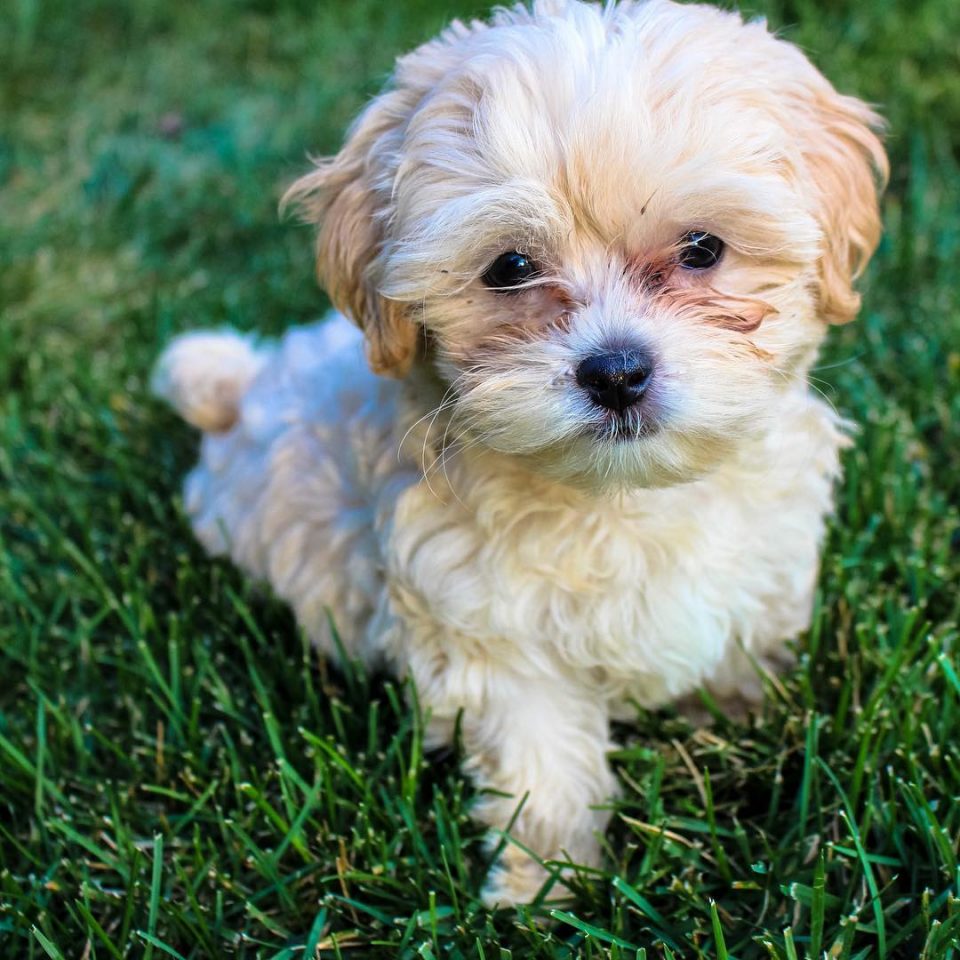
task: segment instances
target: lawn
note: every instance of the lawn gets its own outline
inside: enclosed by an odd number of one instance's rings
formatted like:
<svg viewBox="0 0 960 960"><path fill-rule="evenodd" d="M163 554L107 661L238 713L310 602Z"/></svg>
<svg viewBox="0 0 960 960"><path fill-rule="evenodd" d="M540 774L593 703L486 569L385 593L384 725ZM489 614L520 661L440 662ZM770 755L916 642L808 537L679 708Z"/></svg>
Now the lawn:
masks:
<svg viewBox="0 0 960 960"><path fill-rule="evenodd" d="M607 837L606 872L580 876L576 902L547 922L542 909L489 915L476 899L488 863L455 757L423 756L419 720L396 682L318 663L284 608L194 545L179 504L179 486L198 439L147 395L148 369L176 330L225 324L271 332L318 317L326 304L313 282L308 233L276 216L277 197L311 152L334 151L349 119L384 80L393 57L467 9L459 0L203 0L11 0L0 9L0 954L12 958L231 957L622 958L944 958L960 955L960 515L960 4L955 0L770 0L753 8L806 48L838 86L880 104L891 125L892 184L885 203L886 238L865 282L865 307L858 322L832 332L815 386L859 425L826 549L813 630L799 641L800 661L752 724L696 729L670 713L641 717L613 758L625 789Z"/></svg>

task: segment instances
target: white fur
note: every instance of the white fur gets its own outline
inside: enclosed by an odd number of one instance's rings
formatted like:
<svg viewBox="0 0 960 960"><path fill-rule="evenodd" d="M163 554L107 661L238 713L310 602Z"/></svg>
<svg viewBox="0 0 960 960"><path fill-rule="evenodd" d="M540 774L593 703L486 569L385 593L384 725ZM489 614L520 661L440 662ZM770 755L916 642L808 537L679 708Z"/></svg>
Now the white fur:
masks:
<svg viewBox="0 0 960 960"><path fill-rule="evenodd" d="M871 167L883 168L866 107L837 95L794 48L727 13L658 1L600 8L562 0L497 13L493 26L460 24L400 62L394 87L370 106L339 157L307 176L294 190L320 224L321 274L365 333L372 363L400 379L376 377L364 359L363 338L341 315L255 350L231 333L177 339L160 362L159 389L207 433L184 496L197 535L211 553L228 555L290 603L310 637L331 655L331 617L350 653L412 677L430 721L430 742L448 743L461 710L467 770L484 789L475 815L501 829L527 796L512 833L540 856L595 863L616 783L606 760L610 720L674 701L707 683L720 698L756 697L756 661L772 663L808 624L820 548L844 439L837 416L809 391L806 375L824 331L823 319L856 309L850 282L875 242L876 192ZM578 359L625 337L645 343L657 357L655 385L638 416L649 432L620 443L572 375ZM726 238L728 253L708 277L675 272L655 289L636 270L694 227ZM519 847L508 847L487 884L488 902L521 902L536 893L545 874ZM538 258L545 274L531 289L507 295L486 289L479 278L498 252L522 247ZM829 191L845 187L850 192L842 209ZM733 307L707 303L717 289Z"/></svg>
<svg viewBox="0 0 960 960"><path fill-rule="evenodd" d="M154 393L169 402L188 423L202 430L209 431L224 430L233 425L241 396L258 373L262 363L262 357L256 350L252 339L229 330L218 333L192 333L181 336L170 346L154 370L150 383Z"/></svg>

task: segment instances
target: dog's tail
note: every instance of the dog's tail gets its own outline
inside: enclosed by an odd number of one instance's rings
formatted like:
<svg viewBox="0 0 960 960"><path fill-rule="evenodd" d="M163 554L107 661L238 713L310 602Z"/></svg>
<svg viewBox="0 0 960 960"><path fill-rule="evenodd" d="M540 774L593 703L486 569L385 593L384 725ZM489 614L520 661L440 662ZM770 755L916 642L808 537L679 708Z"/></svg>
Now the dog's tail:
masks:
<svg viewBox="0 0 960 960"><path fill-rule="evenodd" d="M153 392L166 401L189 423L206 432L221 432L230 429L238 419L241 399L266 360L266 351L259 350L252 338L230 331L189 333L175 338L162 354L153 371L151 385Z"/></svg>

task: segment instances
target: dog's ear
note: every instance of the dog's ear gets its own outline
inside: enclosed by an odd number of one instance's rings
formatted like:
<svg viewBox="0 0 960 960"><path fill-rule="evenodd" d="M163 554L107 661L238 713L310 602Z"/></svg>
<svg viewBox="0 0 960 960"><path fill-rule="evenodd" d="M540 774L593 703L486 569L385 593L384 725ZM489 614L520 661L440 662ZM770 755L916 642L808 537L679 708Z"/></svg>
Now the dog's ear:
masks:
<svg viewBox="0 0 960 960"><path fill-rule="evenodd" d="M417 347L417 327L407 316L407 305L386 299L378 291L377 260L382 248L385 221L389 216L390 188L389 156L396 150L404 126L412 110L411 97L403 91L393 89L375 99L355 122L341 151L331 159L323 161L289 188L282 201L282 208L295 207L304 219L317 226L316 247L317 276L337 308L355 322L365 333L369 363L375 372L401 377L409 369Z"/></svg>
<svg viewBox="0 0 960 960"><path fill-rule="evenodd" d="M281 209L294 208L308 221L317 226L316 252L318 277L336 307L364 330L370 367L376 372L401 378L408 371L420 344L420 333L412 305L384 297L380 291L383 253L393 209L394 178L403 158L403 143L408 122L438 82L462 54L462 43L486 27L483 23L454 21L441 35L398 60L391 88L372 101L350 129L344 146L335 157L323 161L289 188L281 203Z"/></svg>
<svg viewBox="0 0 960 960"><path fill-rule="evenodd" d="M864 270L879 241L881 230L879 197L888 177L888 161L878 133L884 128L882 119L861 100L839 94L818 75L804 99L805 114L800 146L817 203L817 215L823 235L823 250L819 266L819 295L821 316L829 323L839 324L852 320L859 310L861 298L854 288L854 282Z"/></svg>

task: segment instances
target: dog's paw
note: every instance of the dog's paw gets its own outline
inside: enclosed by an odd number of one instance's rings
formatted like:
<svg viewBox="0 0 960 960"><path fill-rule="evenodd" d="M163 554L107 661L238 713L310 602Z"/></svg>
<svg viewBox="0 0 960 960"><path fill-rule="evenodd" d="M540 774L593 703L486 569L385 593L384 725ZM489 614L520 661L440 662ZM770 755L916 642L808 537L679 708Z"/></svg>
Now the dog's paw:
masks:
<svg viewBox="0 0 960 960"><path fill-rule="evenodd" d="M785 647L759 657L738 677L720 684L715 681L706 683L706 691L719 713L733 723L742 724L747 722L751 715L759 715L762 711L766 686L775 681L776 677L790 671L796 665L797 656L793 650ZM676 704L677 711L692 725L699 727L711 726L718 719L715 713L709 709L697 693L681 698Z"/></svg>
<svg viewBox="0 0 960 960"><path fill-rule="evenodd" d="M774 676L778 676L789 672L795 668L799 658L796 650L791 647L785 646L769 651L759 658L759 664L764 672Z"/></svg>
<svg viewBox="0 0 960 960"><path fill-rule="evenodd" d="M519 848L509 846L492 866L480 895L483 903L488 909L507 909L518 905L529 904L539 899L553 904L570 900L574 896L566 885L542 865Z"/></svg>

